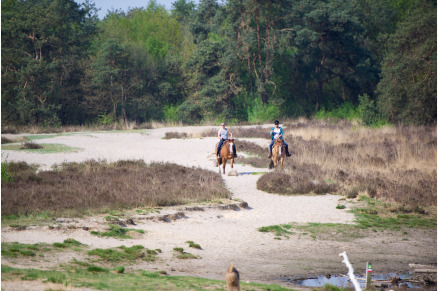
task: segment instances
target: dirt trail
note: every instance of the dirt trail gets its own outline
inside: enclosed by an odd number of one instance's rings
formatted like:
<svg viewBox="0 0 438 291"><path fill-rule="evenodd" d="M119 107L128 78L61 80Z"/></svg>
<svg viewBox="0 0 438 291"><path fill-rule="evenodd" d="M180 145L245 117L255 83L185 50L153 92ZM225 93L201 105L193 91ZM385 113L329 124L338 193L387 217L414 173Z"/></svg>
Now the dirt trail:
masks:
<svg viewBox="0 0 438 291"><path fill-rule="evenodd" d="M218 279L223 279L224 270L234 261L243 281L284 283L279 278L302 276L309 274L347 273L337 254L346 250L354 266L360 269L368 259L373 259L377 270L382 272L395 272L407 269L407 263L436 263L436 232L425 235L419 231L412 231L409 241L402 241L400 234L387 232L374 235L369 238L346 241L316 240L308 235L292 235L289 239L275 240L273 235L259 232L258 227L294 222L343 223L353 223L354 216L345 210L335 209L341 196L329 195L307 196L284 196L269 194L255 189L259 175L250 175L254 172L267 171L238 163L235 167L240 176L223 176L226 185L232 193L232 197L246 201L250 207L236 210L205 209L205 211L183 211L187 217L170 222L155 222L151 220L142 220L134 227L145 231L146 235L130 240L120 240L109 238L99 238L80 228L51 230L46 227L34 227L24 231L17 231L2 227L2 242L40 243L62 242L65 238L73 238L94 248L108 248L122 245L129 246L141 244L150 249L160 248L163 252L156 262L146 262L126 268L128 269L165 270L172 275L187 275ZM149 130L144 133L79 133L38 140L37 143L58 143L82 149L78 152L53 154L39 154L8 151L3 151L2 159L40 164L46 169L63 162L80 162L89 159L103 159L110 161L129 159L141 159L146 162L159 161L176 163L185 166L196 166L215 171L212 152L217 138L176 139L166 140L162 139L167 131L198 132L212 127L179 127ZM196 260L178 260L173 255L173 247L182 247L189 252L202 257ZM78 226L103 224L103 217L94 217L76 221ZM45 262L46 266L54 265L71 260L71 256L67 255L52 262ZM160 214L170 214L180 211L182 207L169 207ZM189 248L185 241L193 241L201 245L202 250ZM249 139L265 147L269 140Z"/></svg>

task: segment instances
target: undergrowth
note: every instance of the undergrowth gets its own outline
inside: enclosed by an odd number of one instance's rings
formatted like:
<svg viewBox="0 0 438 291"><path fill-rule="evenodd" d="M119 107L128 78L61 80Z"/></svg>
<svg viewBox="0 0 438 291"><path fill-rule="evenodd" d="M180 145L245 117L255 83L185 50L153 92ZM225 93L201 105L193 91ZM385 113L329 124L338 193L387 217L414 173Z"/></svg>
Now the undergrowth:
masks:
<svg viewBox="0 0 438 291"><path fill-rule="evenodd" d="M53 271L30 269L22 269L10 267L2 265L1 269L2 277L2 281L33 280L42 280L45 282L54 282L75 288L89 288L101 290L170 290L174 291L195 290L219 290L226 289L226 285L225 281L182 276L167 276L163 271L154 272L143 270L137 272L120 274L116 272L108 272L109 269L93 266L75 268L68 272L64 271ZM273 284L248 283L242 282L240 284L242 291L260 291L264 290L277 291L290 290L290 289Z"/></svg>

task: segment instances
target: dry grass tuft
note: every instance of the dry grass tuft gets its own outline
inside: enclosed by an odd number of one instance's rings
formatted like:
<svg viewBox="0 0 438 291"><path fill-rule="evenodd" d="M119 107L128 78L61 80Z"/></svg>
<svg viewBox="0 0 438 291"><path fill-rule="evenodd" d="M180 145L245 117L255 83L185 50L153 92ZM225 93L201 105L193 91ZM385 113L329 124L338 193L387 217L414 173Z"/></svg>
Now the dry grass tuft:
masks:
<svg viewBox="0 0 438 291"><path fill-rule="evenodd" d="M31 125L19 127L10 127L6 126L2 128L2 134L8 133L12 134L23 133L37 134L52 133L83 132L96 131L126 130L143 129L149 129L153 128L153 123L148 123L138 124L135 122L129 122L125 123L121 122L113 122L115 123L107 124L80 125L76 126L72 125L71 126L53 127L43 127L35 125Z"/></svg>
<svg viewBox="0 0 438 291"><path fill-rule="evenodd" d="M283 173L273 172L263 175L257 182L257 188L267 192L283 194L307 194L309 193L322 194L334 192L338 190L338 186L333 183L329 183L324 180L326 173L314 164L304 164L297 167L289 168L289 171Z"/></svg>
<svg viewBox="0 0 438 291"><path fill-rule="evenodd" d="M302 193L319 191L340 192L353 198L360 194L365 194L371 197L398 203L412 207L436 205L437 195L437 141L436 127L387 127L379 129L373 129L354 126L343 121L339 123L332 123L320 121L310 121L306 123L302 121L295 124L290 124L285 131L285 137L292 155L285 164L286 185L276 186L270 180L267 174L259 180L258 187L267 191L279 193L287 190L289 194L298 192ZM330 181L329 188L322 190L316 190L312 184L325 185L320 181Z"/></svg>
<svg viewBox="0 0 438 291"><path fill-rule="evenodd" d="M27 143L24 143L22 147L19 148L21 149L40 149L45 148L41 145L33 142L26 142Z"/></svg>
<svg viewBox="0 0 438 291"><path fill-rule="evenodd" d="M6 137L3 137L2 135L1 140L1 144L13 143L14 141Z"/></svg>
<svg viewBox="0 0 438 291"><path fill-rule="evenodd" d="M241 152L246 152L252 154L253 154L264 157L268 155L269 151L268 152L268 147L264 148L252 142L245 141L243 140L239 140L238 143L238 150Z"/></svg>
<svg viewBox="0 0 438 291"><path fill-rule="evenodd" d="M75 215L93 212L107 211L111 209L138 207L151 207L177 205L195 202L210 201L216 199L229 197L229 191L224 187L221 177L216 173L198 168L190 168L168 163L154 163L147 165L142 161L121 161L114 163L108 163L101 161L91 160L84 163L70 163L61 165L59 169L37 173L24 163L10 163L11 169L14 173L14 183L2 183L1 207L2 215L39 213L47 211L56 215Z"/></svg>
<svg viewBox="0 0 438 291"><path fill-rule="evenodd" d="M262 128L261 126L258 126L254 127L234 127L230 129L233 133L233 137L238 138L270 138L269 134L269 130L266 128ZM202 132L200 137L217 137L218 129L210 129Z"/></svg>
<svg viewBox="0 0 438 291"><path fill-rule="evenodd" d="M239 157L238 160L236 160L237 163L248 164L252 165L253 167L260 168L268 168L270 161L270 160L265 157L265 158L254 157L250 157L242 158L244 157Z"/></svg>
<svg viewBox="0 0 438 291"><path fill-rule="evenodd" d="M173 132L166 132L165 135L164 139L168 139L177 138L175 139L187 138L188 136L188 134L187 133Z"/></svg>

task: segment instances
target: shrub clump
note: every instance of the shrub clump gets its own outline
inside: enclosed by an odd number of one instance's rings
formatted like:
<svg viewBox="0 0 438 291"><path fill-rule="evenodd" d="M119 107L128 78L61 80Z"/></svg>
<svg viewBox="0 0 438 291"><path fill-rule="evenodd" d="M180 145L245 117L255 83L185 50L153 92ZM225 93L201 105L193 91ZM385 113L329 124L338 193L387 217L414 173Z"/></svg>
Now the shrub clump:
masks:
<svg viewBox="0 0 438 291"><path fill-rule="evenodd" d="M21 149L40 149L44 148L43 146L33 142L26 142L27 143L24 143L22 147L19 148Z"/></svg>
<svg viewBox="0 0 438 291"><path fill-rule="evenodd" d="M310 194L308 193L321 194L332 193L338 190L337 184L325 182L324 173L318 169L315 165L308 165L306 164L291 170L290 173L278 173L274 172L263 175L257 182L257 188L267 192L287 195L296 194Z"/></svg>
<svg viewBox="0 0 438 291"><path fill-rule="evenodd" d="M360 195L366 195L370 197L409 206L413 209L430 206L435 206L437 202L437 183L436 160L437 145L436 126L406 127L385 127L381 129L357 128L350 122L344 120L334 121L313 120L286 125L285 138L288 142L292 157L288 159L284 165L285 174L283 183L275 181L273 174L266 175L259 180L258 189L275 193L282 193L290 189L294 193L330 193L334 191L345 195L349 198L354 198ZM328 183L323 181L334 181Z"/></svg>
<svg viewBox="0 0 438 291"><path fill-rule="evenodd" d="M71 215L78 215L93 211L98 212L110 209L169 206L185 204L191 202L200 202L229 197L229 191L225 188L221 176L213 172L194 167L190 168L170 163L158 163L146 164L142 161L120 161L113 163L107 163L103 161L91 160L83 163L68 163L61 165L58 169L36 173L30 166L24 163L9 163L9 170L14 172L14 181L10 183L2 183L1 207L2 215L12 215L38 213L46 211L55 215L61 215L67 212Z"/></svg>

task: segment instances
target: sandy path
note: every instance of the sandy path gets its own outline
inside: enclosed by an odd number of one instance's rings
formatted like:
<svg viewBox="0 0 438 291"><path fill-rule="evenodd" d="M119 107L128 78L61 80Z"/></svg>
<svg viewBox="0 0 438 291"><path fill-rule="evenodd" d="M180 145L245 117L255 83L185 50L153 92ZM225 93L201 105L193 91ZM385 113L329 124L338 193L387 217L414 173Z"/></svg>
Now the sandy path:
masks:
<svg viewBox="0 0 438 291"><path fill-rule="evenodd" d="M329 242L323 243L292 237L288 240L274 240L273 235L260 233L257 227L294 222L353 223L353 215L343 210L335 209L340 197L332 195L308 196L284 196L269 194L256 189L256 182L260 175L249 175L262 170L251 166L236 164L235 169L241 174L237 177L223 176L226 186L233 192L233 197L248 202L250 208L237 211L210 210L202 212L186 212L186 218L169 223L146 221L141 222L135 227L147 231L143 237L132 240L122 240L98 238L83 230L50 230L38 227L24 231L12 231L8 229L2 229L2 241L7 242L35 243L40 242L53 243L72 237L94 248L105 248L123 245L129 246L139 244L151 249L159 248L164 251L160 256L161 260L154 263L145 263L127 268L163 269L172 274L180 274L222 279L224 270L231 261L236 262L244 280L271 282L281 275L290 274L291 269L296 270L296 260L304 257L317 248L324 251L320 258L327 265L335 263L339 268L343 268L337 255L342 251L349 248L346 244L340 243L333 244ZM218 171L213 165L211 152L218 139L214 138L175 139L167 140L162 139L166 132L174 131L189 132L198 132L210 127L181 127L149 130L145 133L79 133L38 140L38 143L58 143L82 149L78 152L54 154L41 154L12 151L2 151L2 159L40 164L45 169L63 162L80 162L89 159L103 159L110 161L129 159L141 159L147 162L156 161L171 162L186 166L198 166L209 170ZM186 251L202 256L201 260L180 260L173 258L173 247L184 247ZM185 243L188 239L202 245L203 250L189 249ZM250 139L265 146L269 140ZM175 212L178 208L170 208L162 212ZM304 268L301 273L310 272Z"/></svg>

